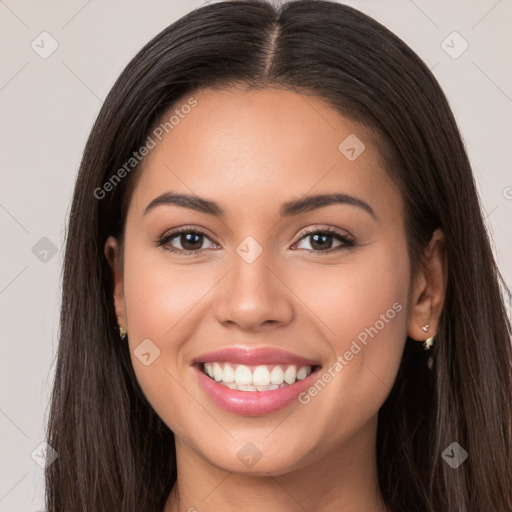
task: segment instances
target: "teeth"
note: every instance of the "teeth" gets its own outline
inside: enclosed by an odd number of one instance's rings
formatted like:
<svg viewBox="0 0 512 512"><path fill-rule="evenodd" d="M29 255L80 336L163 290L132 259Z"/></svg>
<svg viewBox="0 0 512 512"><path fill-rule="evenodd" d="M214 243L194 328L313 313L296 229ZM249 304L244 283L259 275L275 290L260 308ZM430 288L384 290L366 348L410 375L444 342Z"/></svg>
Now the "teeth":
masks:
<svg viewBox="0 0 512 512"><path fill-rule="evenodd" d="M312 366L303 366L298 368L294 365L282 366L274 364L271 371L268 365L260 365L255 367L251 367L241 364L238 365L234 364L218 362L209 362L204 364L204 373L209 376L217 382L231 389L236 389L244 391L266 391L292 384L307 377L312 371Z"/></svg>
<svg viewBox="0 0 512 512"><path fill-rule="evenodd" d="M238 365L235 371L235 383L240 386L243 385L252 385L252 374L250 370L247 366L243 365Z"/></svg>
<svg viewBox="0 0 512 512"><path fill-rule="evenodd" d="M269 384L271 385L265 386L256 386L257 390L258 391L262 392L263 391L274 390L279 388L281 386L277 385Z"/></svg>
<svg viewBox="0 0 512 512"><path fill-rule="evenodd" d="M213 367L213 363L205 363L205 368L207 375L209 375L212 379L214 376Z"/></svg>
<svg viewBox="0 0 512 512"><path fill-rule="evenodd" d="M252 383L257 386L265 386L270 384L270 372L266 366L258 366L254 371L252 377Z"/></svg>
<svg viewBox="0 0 512 512"><path fill-rule="evenodd" d="M219 363L218 362L214 362L213 365L213 374L214 380L218 382L219 381L223 380L223 370Z"/></svg>
<svg viewBox="0 0 512 512"><path fill-rule="evenodd" d="M296 366L294 365L290 365L286 370L284 374L284 379L288 384L292 384L295 382L296 378Z"/></svg>
<svg viewBox="0 0 512 512"><path fill-rule="evenodd" d="M244 391L257 391L255 386L251 385L239 385L238 388L239 390Z"/></svg>
<svg viewBox="0 0 512 512"><path fill-rule="evenodd" d="M271 384L267 386L242 385L239 386L235 383L225 383L221 381L219 384L229 388L233 390L248 391L254 392L255 391L261 392L273 390L283 387L287 386L288 384L275 385Z"/></svg>
<svg viewBox="0 0 512 512"><path fill-rule="evenodd" d="M308 376L310 372L309 370L308 372L308 367L301 367L297 372L297 376L296 374L297 380L301 380Z"/></svg>
<svg viewBox="0 0 512 512"><path fill-rule="evenodd" d="M224 367L222 381L226 383L234 383L235 381L235 373L231 365L225 363Z"/></svg>
<svg viewBox="0 0 512 512"><path fill-rule="evenodd" d="M271 384L273 384L278 385L283 383L284 381L284 373L281 367L279 366L275 366L271 372L270 374L270 378Z"/></svg>

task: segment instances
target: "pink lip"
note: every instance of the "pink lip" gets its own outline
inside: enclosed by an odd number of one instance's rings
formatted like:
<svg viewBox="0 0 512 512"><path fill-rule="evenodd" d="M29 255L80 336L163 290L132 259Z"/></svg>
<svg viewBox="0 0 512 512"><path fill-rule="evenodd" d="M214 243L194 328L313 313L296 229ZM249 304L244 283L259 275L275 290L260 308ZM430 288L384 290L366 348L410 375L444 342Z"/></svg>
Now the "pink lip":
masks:
<svg viewBox="0 0 512 512"><path fill-rule="evenodd" d="M306 378L291 385L280 388L271 391L257 392L232 390L219 384L202 372L200 365L196 364L192 366L196 372L201 385L213 402L222 408L228 411L247 416L254 416L272 413L278 411L291 403L297 399L299 395L312 385L313 381L317 378L318 370L314 371Z"/></svg>
<svg viewBox="0 0 512 512"><path fill-rule="evenodd" d="M282 364L293 364L298 367L319 365L319 362L303 358L292 353L271 347L261 348L249 348L240 346L237 346L203 354L194 359L191 364L210 362L228 362L240 364L251 365Z"/></svg>

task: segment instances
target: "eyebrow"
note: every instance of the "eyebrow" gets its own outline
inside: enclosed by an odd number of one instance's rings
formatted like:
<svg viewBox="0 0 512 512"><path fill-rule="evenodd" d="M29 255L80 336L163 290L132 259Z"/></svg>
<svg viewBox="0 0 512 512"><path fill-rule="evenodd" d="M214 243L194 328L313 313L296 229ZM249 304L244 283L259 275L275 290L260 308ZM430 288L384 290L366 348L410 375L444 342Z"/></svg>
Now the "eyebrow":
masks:
<svg viewBox="0 0 512 512"><path fill-rule="evenodd" d="M332 193L309 196L283 203L280 210L280 216L285 217L297 215L334 204L343 204L357 207L368 213L377 221L377 217L372 207L364 201L358 198L342 193ZM197 196L185 194L179 194L172 192L166 192L157 197L150 202L144 211L143 215L145 215L158 206L163 205L175 205L219 217L224 217L225 213L224 209L214 202Z"/></svg>

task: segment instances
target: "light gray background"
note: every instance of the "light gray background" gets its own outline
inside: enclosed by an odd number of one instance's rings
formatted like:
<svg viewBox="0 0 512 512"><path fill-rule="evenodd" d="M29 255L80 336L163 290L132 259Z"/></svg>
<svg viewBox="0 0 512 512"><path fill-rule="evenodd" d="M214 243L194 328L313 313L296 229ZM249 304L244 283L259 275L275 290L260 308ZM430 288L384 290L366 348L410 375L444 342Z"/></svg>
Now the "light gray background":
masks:
<svg viewBox="0 0 512 512"><path fill-rule="evenodd" d="M0 66L1 150L0 222L2 242L0 277L1 380L0 401L1 464L0 469L0 512L31 512L43 508L43 471L30 456L44 439L48 403L55 367L59 316L62 255L66 222L76 175L85 142L105 96L126 64L145 43L167 25L204 2L197 0L166 1L76 0L70 1L0 0L1 62ZM429 65L440 82L454 110L472 162L499 265L509 287L512 282L511 248L512 190L511 160L512 110L512 2L508 0L437 1L417 0L362 0L346 2L377 19L405 40ZM454 30L469 43L468 49L456 59L448 56L441 44ZM45 30L58 42L58 49L44 60L31 47L32 41L42 46L39 35ZM462 40L450 38L443 45L452 46L451 53L461 49ZM57 249L53 256L48 241L39 242L45 236Z"/></svg>

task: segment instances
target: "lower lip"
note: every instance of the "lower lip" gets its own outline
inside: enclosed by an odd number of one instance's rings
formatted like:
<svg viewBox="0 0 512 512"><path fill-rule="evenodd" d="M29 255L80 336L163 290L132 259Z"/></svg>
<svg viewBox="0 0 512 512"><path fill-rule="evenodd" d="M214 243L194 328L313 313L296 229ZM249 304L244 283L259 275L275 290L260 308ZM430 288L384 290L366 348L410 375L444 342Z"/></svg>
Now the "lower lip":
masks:
<svg viewBox="0 0 512 512"><path fill-rule="evenodd" d="M215 404L228 411L247 416L254 416L272 413L284 408L298 398L298 395L310 387L313 381L317 376L319 368L314 371L307 377L290 385L273 390L260 392L256 391L246 391L232 390L218 383L204 374L199 366L195 365L192 367L197 372L200 384Z"/></svg>

